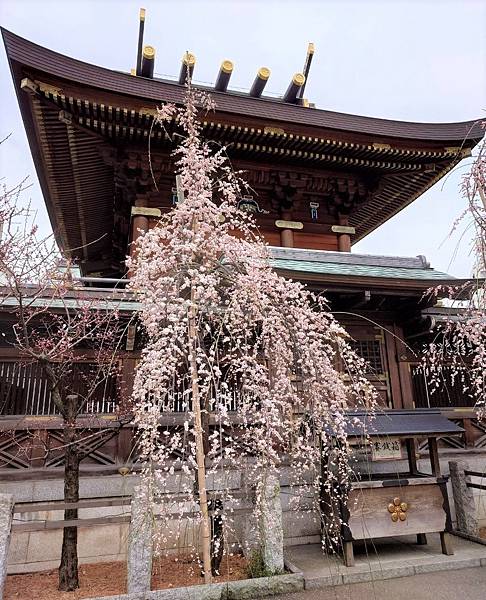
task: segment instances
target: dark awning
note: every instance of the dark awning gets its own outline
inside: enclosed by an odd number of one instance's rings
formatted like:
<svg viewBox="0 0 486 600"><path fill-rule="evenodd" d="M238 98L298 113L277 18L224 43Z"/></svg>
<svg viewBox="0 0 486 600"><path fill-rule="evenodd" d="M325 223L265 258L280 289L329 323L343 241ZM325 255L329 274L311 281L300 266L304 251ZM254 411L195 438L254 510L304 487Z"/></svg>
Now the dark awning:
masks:
<svg viewBox="0 0 486 600"><path fill-rule="evenodd" d="M462 434L464 430L441 414L440 410L421 409L413 410L399 410L381 411L373 415L367 412L359 411L348 413L348 423L347 432L349 437L362 437L363 435L376 436L426 437L436 437L444 435L457 435Z"/></svg>

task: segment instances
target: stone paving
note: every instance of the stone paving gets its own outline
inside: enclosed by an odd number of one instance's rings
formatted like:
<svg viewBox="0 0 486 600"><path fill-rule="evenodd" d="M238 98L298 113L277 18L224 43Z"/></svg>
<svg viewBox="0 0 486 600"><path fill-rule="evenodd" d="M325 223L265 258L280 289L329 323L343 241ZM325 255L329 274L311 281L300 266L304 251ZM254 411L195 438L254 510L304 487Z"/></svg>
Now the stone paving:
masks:
<svg viewBox="0 0 486 600"><path fill-rule="evenodd" d="M355 543L355 567L345 567L340 559L323 555L320 545L303 545L286 548L286 560L304 574L306 591L323 587L389 579L439 571L445 571L475 567L486 567L486 546L452 536L454 555L446 556L441 553L440 539L438 534L427 534L428 545L417 545L415 536L405 536L375 540L375 544L371 543Z"/></svg>
<svg viewBox="0 0 486 600"><path fill-rule="evenodd" d="M446 571L416 575L404 578L391 579L380 581L373 581L309 590L293 594L278 596L278 600L483 600L486 596L486 568L482 567L459 570Z"/></svg>

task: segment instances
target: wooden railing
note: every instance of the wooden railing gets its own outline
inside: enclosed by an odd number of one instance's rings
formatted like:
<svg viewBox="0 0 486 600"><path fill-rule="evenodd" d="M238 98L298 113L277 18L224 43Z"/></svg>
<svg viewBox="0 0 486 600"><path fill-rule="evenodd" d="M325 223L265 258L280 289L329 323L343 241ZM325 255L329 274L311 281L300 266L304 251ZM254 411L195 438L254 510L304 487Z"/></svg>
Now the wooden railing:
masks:
<svg viewBox="0 0 486 600"><path fill-rule="evenodd" d="M483 479L486 477L486 473L479 472L470 470L467 470L464 472L467 477L477 477ZM468 480L466 484L468 488L478 489L484 491L486 491L486 485L469 481Z"/></svg>
<svg viewBox="0 0 486 600"><path fill-rule="evenodd" d="M464 383L457 378L452 383L452 372L451 367L446 366L442 367L442 380L438 390L428 382L421 369L416 365L411 365L412 384L414 404L416 408L445 408L472 407L476 404L474 398L464 391ZM466 379L468 374L465 374Z"/></svg>
<svg viewBox="0 0 486 600"><path fill-rule="evenodd" d="M105 498L83 499L73 503L69 503L61 501L57 502L37 502L15 503L13 512L14 516L12 527L12 532L27 532L60 529L73 526L83 527L87 527L126 523L130 522L131 517L129 511L121 509L124 514L85 518L80 518L68 520L62 519L55 520L43 519L28 520L20 519L15 515L22 514L35 513L46 511L73 509L120 507L130 506L131 501L131 496L121 496L113 498Z"/></svg>
<svg viewBox="0 0 486 600"><path fill-rule="evenodd" d="M55 415L59 412L52 399L48 380L40 364L14 361L0 361L0 416L22 415L27 416ZM116 375L110 375L91 393L85 394L86 383L97 369L93 363L77 363L70 368L71 372L67 384L70 393L77 393L87 398L82 412L88 414L109 414L115 412L118 398Z"/></svg>

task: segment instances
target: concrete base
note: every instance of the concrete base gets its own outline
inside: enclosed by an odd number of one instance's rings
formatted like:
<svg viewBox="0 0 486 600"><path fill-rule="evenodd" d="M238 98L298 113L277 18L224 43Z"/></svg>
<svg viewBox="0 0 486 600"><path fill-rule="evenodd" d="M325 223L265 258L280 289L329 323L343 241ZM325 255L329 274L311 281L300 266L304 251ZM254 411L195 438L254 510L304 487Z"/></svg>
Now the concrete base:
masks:
<svg viewBox="0 0 486 600"><path fill-rule="evenodd" d="M447 556L442 554L439 534L427 534L428 545L416 545L416 536L405 536L398 538L388 538L366 543L355 543L355 567L345 567L340 557L324 555L320 545L295 546L286 550L286 559L304 574L306 590L330 586L388 579L425 573L473 567L486 566L486 546L475 543L453 536L454 556Z"/></svg>

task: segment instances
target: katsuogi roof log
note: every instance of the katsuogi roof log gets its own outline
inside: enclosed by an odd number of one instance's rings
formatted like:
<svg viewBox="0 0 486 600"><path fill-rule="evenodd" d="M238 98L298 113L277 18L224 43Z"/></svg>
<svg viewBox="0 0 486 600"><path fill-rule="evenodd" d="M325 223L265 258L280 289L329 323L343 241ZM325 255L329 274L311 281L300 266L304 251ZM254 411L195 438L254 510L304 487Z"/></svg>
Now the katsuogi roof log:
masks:
<svg viewBox="0 0 486 600"><path fill-rule="evenodd" d="M225 92L227 89L229 82L233 69L233 63L229 60L224 60L221 65L215 85L215 90Z"/></svg>
<svg viewBox="0 0 486 600"><path fill-rule="evenodd" d="M265 87L270 76L270 70L266 67L261 67L258 71L249 93L250 96L255 97L260 97Z"/></svg>
<svg viewBox="0 0 486 600"><path fill-rule="evenodd" d="M298 94L305 82L305 77L302 73L298 73L294 75L284 96L283 99L286 102L292 103L296 103L298 98Z"/></svg>
<svg viewBox="0 0 486 600"><path fill-rule="evenodd" d="M142 65L141 72L141 76L149 78L153 77L155 61L155 49L151 46L145 46L143 50Z"/></svg>
<svg viewBox="0 0 486 600"><path fill-rule="evenodd" d="M179 76L178 83L182 85L185 84L188 79L192 80L196 59L195 55L189 52L185 52L182 58L182 62Z"/></svg>

